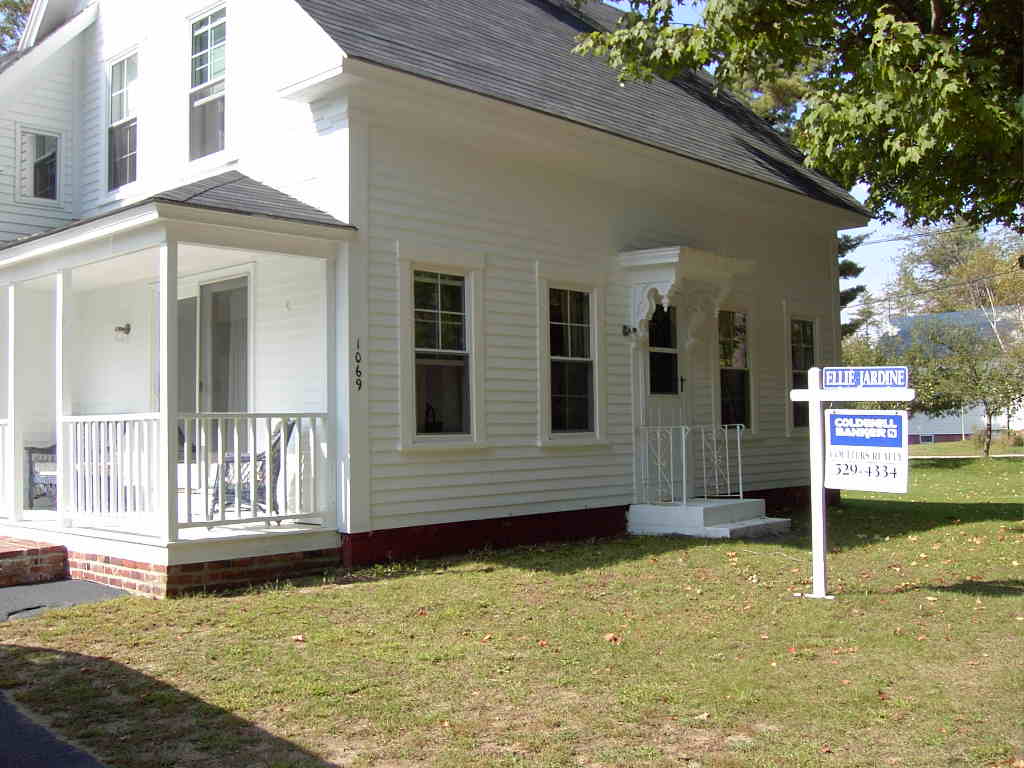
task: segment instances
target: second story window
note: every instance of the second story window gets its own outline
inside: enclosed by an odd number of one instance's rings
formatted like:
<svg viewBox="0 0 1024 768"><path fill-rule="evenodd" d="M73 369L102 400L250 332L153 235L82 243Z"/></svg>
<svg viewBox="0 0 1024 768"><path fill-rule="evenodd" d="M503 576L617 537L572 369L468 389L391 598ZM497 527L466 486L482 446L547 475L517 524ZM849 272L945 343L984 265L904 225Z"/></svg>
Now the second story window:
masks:
<svg viewBox="0 0 1024 768"><path fill-rule="evenodd" d="M58 165L58 137L44 134L29 134L33 161L32 166L32 196L40 199L57 200Z"/></svg>
<svg viewBox="0 0 1024 768"><path fill-rule="evenodd" d="M138 63L136 53L112 64L110 72L110 120L108 132L108 190L114 190L137 179L137 123L135 99L135 85L138 73Z"/></svg>
<svg viewBox="0 0 1024 768"><path fill-rule="evenodd" d="M192 22L191 85L189 97L190 159L194 160L224 149L225 143L226 12L223 8Z"/></svg>

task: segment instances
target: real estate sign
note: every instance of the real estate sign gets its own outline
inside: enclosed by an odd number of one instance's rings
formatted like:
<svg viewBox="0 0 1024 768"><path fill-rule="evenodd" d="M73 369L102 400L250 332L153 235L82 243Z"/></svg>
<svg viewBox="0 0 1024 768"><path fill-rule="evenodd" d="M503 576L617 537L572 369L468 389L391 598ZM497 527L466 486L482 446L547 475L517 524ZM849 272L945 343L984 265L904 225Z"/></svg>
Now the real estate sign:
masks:
<svg viewBox="0 0 1024 768"><path fill-rule="evenodd" d="M857 490L904 494L908 488L909 458L907 428L907 411L830 410L825 411L826 440L824 486L831 489Z"/></svg>

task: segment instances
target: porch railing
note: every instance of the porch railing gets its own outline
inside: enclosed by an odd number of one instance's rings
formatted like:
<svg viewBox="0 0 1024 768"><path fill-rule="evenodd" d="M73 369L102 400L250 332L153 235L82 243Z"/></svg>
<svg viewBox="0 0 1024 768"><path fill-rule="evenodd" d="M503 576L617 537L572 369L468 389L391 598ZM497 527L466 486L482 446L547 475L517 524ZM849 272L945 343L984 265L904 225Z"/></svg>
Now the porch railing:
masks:
<svg viewBox="0 0 1024 768"><path fill-rule="evenodd" d="M179 530L235 526L254 523L270 524L319 518L324 524L333 498L333 479L329 457L326 413L227 413L182 415L177 422L178 452L171 460L177 464L177 520L159 507L160 421L158 413L113 415L64 417L61 421L64 449L60 460L59 508L63 524L176 538Z"/></svg>
<svg viewBox="0 0 1024 768"><path fill-rule="evenodd" d="M701 491L705 497L730 497L743 498L742 443L745 429L743 425L676 425L672 426L642 426L638 428L635 498L637 504L687 504L692 497L690 467L700 466Z"/></svg>
<svg viewBox="0 0 1024 768"><path fill-rule="evenodd" d="M330 502L332 480L328 460L326 413L220 413L189 415L179 418L179 438L182 444L179 459L179 528L209 528L255 522L277 523L323 517Z"/></svg>
<svg viewBox="0 0 1024 768"><path fill-rule="evenodd" d="M131 530L142 533L157 533L166 518L157 512L156 493L158 479L159 433L159 413L142 413L97 416L70 416L61 418L64 441L64 454L60 459L58 504L67 525L83 524L95 527Z"/></svg>

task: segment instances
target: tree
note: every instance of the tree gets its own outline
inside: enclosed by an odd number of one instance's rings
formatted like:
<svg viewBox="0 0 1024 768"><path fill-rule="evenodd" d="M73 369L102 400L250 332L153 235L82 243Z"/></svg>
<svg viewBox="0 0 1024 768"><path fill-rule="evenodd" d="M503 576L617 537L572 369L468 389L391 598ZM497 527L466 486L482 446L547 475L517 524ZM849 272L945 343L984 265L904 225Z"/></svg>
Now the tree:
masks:
<svg viewBox="0 0 1024 768"><path fill-rule="evenodd" d="M868 234L858 236L839 235L837 255L839 266L839 279L855 279L863 273L865 269L847 256L864 242ZM858 298L867 293L867 285L860 284L840 290L840 310L844 309ZM853 334L870 318L866 315L859 314L851 321L842 324L841 331L844 338Z"/></svg>
<svg viewBox="0 0 1024 768"><path fill-rule="evenodd" d="M1024 338L1024 268L1018 262L1024 251L1024 237L1003 230L988 234L962 225L945 231L919 227L914 233L918 237L899 255L897 277L891 288L897 308L905 314L940 313L964 311L979 311L984 315L997 343L1006 351L1008 338Z"/></svg>
<svg viewBox="0 0 1024 768"><path fill-rule="evenodd" d="M992 420L995 415L1013 412L1024 406L1024 351L1019 344L1005 350L990 336L970 327L933 322L920 324L913 329L911 344L902 352L901 361L911 368L917 397L912 404L912 410L935 416L955 414L966 408L982 406L985 416L984 456L989 456L992 442Z"/></svg>
<svg viewBox="0 0 1024 768"><path fill-rule="evenodd" d="M906 225L952 222L959 218L976 227L997 222L1024 232L1024 38L1018 0L818 0L812 3L789 0L708 0L700 26L681 26L671 23L675 5L698 4L695 0L629 0L629 9L615 29L582 35L576 52L606 57L623 79L673 78L686 69L712 69L721 86L741 90L763 84L765 94L781 75L796 77L806 89L793 134L796 144L807 153L808 162L849 188L860 181L869 187L867 206L883 221L894 219L899 207Z"/></svg>
<svg viewBox="0 0 1024 768"><path fill-rule="evenodd" d="M32 4L32 0L0 0L0 55L6 53L15 48L23 31L25 22Z"/></svg>

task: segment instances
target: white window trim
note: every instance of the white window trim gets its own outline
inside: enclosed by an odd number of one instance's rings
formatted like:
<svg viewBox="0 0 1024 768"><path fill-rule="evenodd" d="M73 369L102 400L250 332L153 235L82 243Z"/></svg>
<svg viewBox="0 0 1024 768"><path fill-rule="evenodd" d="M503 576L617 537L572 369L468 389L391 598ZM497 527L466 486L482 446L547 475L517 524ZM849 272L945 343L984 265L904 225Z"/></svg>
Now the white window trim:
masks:
<svg viewBox="0 0 1024 768"><path fill-rule="evenodd" d="M544 448L571 448L607 445L607 366L605 320L606 280L588 282L580 281L578 272L557 272L538 261L536 265L538 324L538 429L537 446ZM553 287L590 293L591 345L594 431L585 433L553 433L551 426L551 397L550 310L549 291Z"/></svg>
<svg viewBox="0 0 1024 768"><path fill-rule="evenodd" d="M106 82L106 96L104 113L105 127L103 134L103 155L101 188L104 192L105 203L132 196L138 188L143 174L142 123L139 115L138 100L134 114L136 121L136 180L113 189L109 189L110 173L109 157L110 153L109 139L111 123L112 67L118 63L126 60L133 55L137 57L138 78L136 84L137 96L141 97L144 92L142 85L143 73L138 45L134 46L104 61Z"/></svg>
<svg viewBox="0 0 1024 768"><path fill-rule="evenodd" d="M483 315L485 257L475 253L407 243L397 245L399 344L399 451L406 453L433 453L473 451L487 449L485 395L486 356ZM416 433L416 359L414 339L414 274L417 270L464 276L466 283L465 296L469 318L466 326L469 361L470 411L470 433L455 435L421 435Z"/></svg>
<svg viewBox="0 0 1024 768"><path fill-rule="evenodd" d="M784 389L785 429L787 437L807 435L809 427L794 427L793 422L793 404L790 400L788 395L792 387L793 366L792 361L791 330L790 326L792 320L801 320L811 322L813 327L814 345L814 361L817 366L822 365L821 329L822 325L820 315L799 310L794 310L790 301L783 299L783 323L785 352L784 357Z"/></svg>
<svg viewBox="0 0 1024 768"><path fill-rule="evenodd" d="M731 302L722 302L716 309L713 324L713 342L711 351L712 391L713 424L717 427L722 426L721 417L721 373L719 342L719 313L728 311L746 314L748 318L747 341L747 358L750 386L750 426L746 431L753 435L759 433L759 386L756 371L759 356L756 343L759 317L754 307L754 302L740 298Z"/></svg>
<svg viewBox="0 0 1024 768"><path fill-rule="evenodd" d="M222 9L227 10L226 21L230 35L231 14L227 2L221 1L213 4L200 11L186 17L186 32L184 86L186 108L183 133L184 157L187 165L199 171L204 171L228 164L236 160L236 155L232 154L232 128L231 109L232 99L231 78L226 75L223 77L225 106L224 147L220 150L191 160L191 137L190 132L191 110L192 76L192 25L197 21ZM231 68L230 55L231 45L225 41L225 70L230 74ZM206 83L203 87L207 87L211 83Z"/></svg>
<svg viewBox="0 0 1024 768"><path fill-rule="evenodd" d="M39 125L18 122L15 127L15 164L14 197L15 201L22 204L33 205L51 209L66 209L65 194L67 187L65 178L67 166L65 153L68 149L64 130L50 128ZM58 141L57 148L57 182L56 199L41 198L25 194L22 188L22 176L26 169L22 168L23 160L21 153L25 134L41 134L56 137Z"/></svg>

